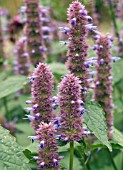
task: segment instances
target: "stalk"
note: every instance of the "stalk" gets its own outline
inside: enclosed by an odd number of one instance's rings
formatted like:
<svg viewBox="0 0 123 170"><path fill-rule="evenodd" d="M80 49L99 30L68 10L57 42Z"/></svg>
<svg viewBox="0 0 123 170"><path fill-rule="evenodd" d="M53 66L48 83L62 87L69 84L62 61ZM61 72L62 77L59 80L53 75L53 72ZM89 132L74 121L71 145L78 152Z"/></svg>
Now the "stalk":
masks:
<svg viewBox="0 0 123 170"><path fill-rule="evenodd" d="M114 168L114 170L118 170L115 163L111 153L108 149L109 156L112 163L112 165Z"/></svg>
<svg viewBox="0 0 123 170"><path fill-rule="evenodd" d="M70 142L70 157L69 166L69 170L73 170L73 164L74 150L74 142L72 142L74 141Z"/></svg>

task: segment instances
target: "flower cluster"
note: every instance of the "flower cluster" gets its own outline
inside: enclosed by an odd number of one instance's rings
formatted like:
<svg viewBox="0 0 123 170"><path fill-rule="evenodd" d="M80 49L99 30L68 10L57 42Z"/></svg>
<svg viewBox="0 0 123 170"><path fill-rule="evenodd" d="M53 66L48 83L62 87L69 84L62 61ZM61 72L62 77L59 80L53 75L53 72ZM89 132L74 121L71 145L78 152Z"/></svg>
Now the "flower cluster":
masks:
<svg viewBox="0 0 123 170"><path fill-rule="evenodd" d="M111 70L112 68L110 64L112 60L111 55L110 49L111 47L112 38L107 34L106 36L101 34L99 34L97 40L97 44L95 47L97 51L97 56L98 56L96 69L97 71L96 79L95 80L95 84L94 97L95 101L99 103L102 107L104 110L106 114L106 118L108 129L108 135L110 139L112 135L112 133L113 117L112 108L113 110L112 98L112 94L111 96L112 90L112 77Z"/></svg>
<svg viewBox="0 0 123 170"><path fill-rule="evenodd" d="M35 130L36 129L37 129L39 124L41 121L49 123L54 116L54 114L52 110L52 100L53 82L53 76L48 67L43 63L39 63L39 64L35 70L31 78L32 85L31 88L32 97L32 101L27 101L27 104L31 104L32 106L32 108L28 108L29 112L32 111L34 116L28 115L28 117L31 121L31 123Z"/></svg>
<svg viewBox="0 0 123 170"><path fill-rule="evenodd" d="M16 74L24 75L28 76L30 72L30 59L28 53L26 53L25 49L26 43L24 39L22 38L20 38L17 42L16 44L15 55L16 56L15 61L15 70Z"/></svg>
<svg viewBox="0 0 123 170"><path fill-rule="evenodd" d="M70 6L68 10L68 19L70 27L70 29L66 30L66 34L67 33L69 37L69 41L67 46L68 48L67 57L68 55L67 66L68 70L80 79L81 83L80 83L82 88L81 89L81 94L82 100L85 100L87 96L87 90L89 87L89 85L88 81L89 75L87 69L89 66L86 62L86 58L88 54L88 45L85 40L88 32L88 29L92 29L92 24L88 24L88 22L92 22L92 18L91 17L87 15L87 10L86 12L85 8L80 2L76 1L75 0Z"/></svg>
<svg viewBox="0 0 123 170"><path fill-rule="evenodd" d="M84 112L84 107L83 109L84 104L82 100L81 102L81 87L79 83L79 79L77 78L72 74L69 74L65 76L59 85L58 102L59 102L60 110L60 116L61 118L60 123L60 127L61 139L65 141L77 141L81 139L84 133L83 133L84 131L82 127L83 120L82 115Z"/></svg>
<svg viewBox="0 0 123 170"><path fill-rule="evenodd" d="M39 166L38 167L39 170L41 169L45 169L48 170L46 169L58 170L59 168L59 160L61 159L58 154L58 147L56 141L56 131L53 124L51 123L47 124L42 122L43 123L40 123L39 127L36 131L36 135L37 135L40 147L39 151L38 149L38 154L37 161Z"/></svg>
<svg viewBox="0 0 123 170"><path fill-rule="evenodd" d="M41 10L39 3L39 0L25 0L25 4L26 6L25 10L27 18L26 19L26 24L25 33L27 37L27 50L30 56L31 60L31 62L35 65L36 65L40 62L44 62L46 58L46 54L45 53L46 49L44 45L43 37L42 22L41 12L42 8ZM22 9L23 11L23 8Z"/></svg>

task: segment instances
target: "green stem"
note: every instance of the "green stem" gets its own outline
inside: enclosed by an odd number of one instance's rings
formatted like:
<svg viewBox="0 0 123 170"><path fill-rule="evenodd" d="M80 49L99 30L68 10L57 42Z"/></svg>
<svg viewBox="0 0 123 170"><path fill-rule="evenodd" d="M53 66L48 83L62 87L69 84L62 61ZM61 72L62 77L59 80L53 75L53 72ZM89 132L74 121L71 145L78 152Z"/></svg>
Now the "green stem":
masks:
<svg viewBox="0 0 123 170"><path fill-rule="evenodd" d="M115 13L113 5L111 0L108 0L109 5L111 13L112 21L114 26L115 34L119 41L120 38L117 25Z"/></svg>
<svg viewBox="0 0 123 170"><path fill-rule="evenodd" d="M114 160L110 151L108 149L109 156L112 163L112 165L114 168L114 170L118 170L115 164Z"/></svg>
<svg viewBox="0 0 123 170"><path fill-rule="evenodd" d="M74 142L72 142L74 141L70 142L70 157L69 166L69 170L73 170L73 165L74 151Z"/></svg>

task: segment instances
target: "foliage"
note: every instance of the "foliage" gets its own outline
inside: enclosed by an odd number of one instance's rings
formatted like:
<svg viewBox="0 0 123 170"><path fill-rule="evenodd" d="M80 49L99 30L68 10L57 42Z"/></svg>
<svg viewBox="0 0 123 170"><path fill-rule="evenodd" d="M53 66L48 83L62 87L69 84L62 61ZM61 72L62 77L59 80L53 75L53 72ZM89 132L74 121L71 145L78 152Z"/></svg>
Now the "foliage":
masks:
<svg viewBox="0 0 123 170"><path fill-rule="evenodd" d="M28 81L27 82L27 77L21 76L13 76L8 78L3 81L1 81L0 92L0 98L6 97L7 96L11 94L16 92L24 87L24 85L26 85Z"/></svg>
<svg viewBox="0 0 123 170"><path fill-rule="evenodd" d="M84 115L84 120L88 127L101 142L108 147L111 152L112 150L112 149L108 141L107 133L107 129L105 121L105 117L104 114L105 114L101 107L97 104L93 102L89 103L86 103L85 107L87 110L85 114Z"/></svg>
<svg viewBox="0 0 123 170"><path fill-rule="evenodd" d="M30 168L28 164L28 159L24 156L23 152L22 147L21 147L17 144L15 140L16 140L15 138L10 135L8 131L4 129L0 126L0 168L1 170L4 169L2 170L9 169L17 169L17 170L21 169L26 170L30 170Z"/></svg>

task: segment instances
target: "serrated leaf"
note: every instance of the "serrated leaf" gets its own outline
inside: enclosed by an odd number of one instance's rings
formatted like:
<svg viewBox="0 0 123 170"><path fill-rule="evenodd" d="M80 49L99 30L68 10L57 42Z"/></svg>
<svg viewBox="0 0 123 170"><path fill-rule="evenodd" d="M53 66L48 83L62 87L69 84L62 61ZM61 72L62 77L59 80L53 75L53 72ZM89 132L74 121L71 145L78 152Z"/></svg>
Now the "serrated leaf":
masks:
<svg viewBox="0 0 123 170"><path fill-rule="evenodd" d="M15 138L10 135L8 130L5 129L0 126L0 169L3 170L10 170L8 169L16 170L14 169L19 170L30 170L30 168L28 164L28 160L23 153L23 151L21 147L16 143Z"/></svg>
<svg viewBox="0 0 123 170"><path fill-rule="evenodd" d="M84 121L88 127L93 133L94 131L94 134L103 144L107 146L110 151L112 151L111 145L110 144L108 140L107 133L107 128L103 109L95 102L86 102L85 105L85 109L86 107L87 111L84 115Z"/></svg>
<svg viewBox="0 0 123 170"><path fill-rule="evenodd" d="M115 128L113 128L114 132L113 133L113 140L112 138L113 143L118 144L123 147L123 135L120 131Z"/></svg>
<svg viewBox="0 0 123 170"><path fill-rule="evenodd" d="M13 76L6 79L6 80L1 82L0 87L0 98L6 97L7 96L11 94L16 92L24 87L24 85L28 82L26 77L24 76Z"/></svg>

